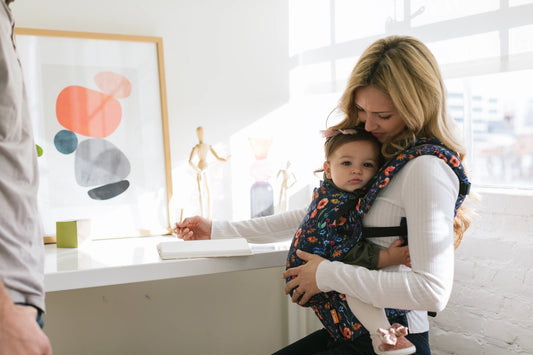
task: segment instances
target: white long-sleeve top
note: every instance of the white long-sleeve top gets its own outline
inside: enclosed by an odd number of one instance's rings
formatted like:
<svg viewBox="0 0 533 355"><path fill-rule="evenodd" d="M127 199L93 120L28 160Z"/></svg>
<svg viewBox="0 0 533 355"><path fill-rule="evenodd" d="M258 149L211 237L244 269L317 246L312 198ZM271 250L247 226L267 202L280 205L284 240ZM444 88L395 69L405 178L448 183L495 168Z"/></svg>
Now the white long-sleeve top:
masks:
<svg viewBox="0 0 533 355"><path fill-rule="evenodd" d="M421 156L406 164L379 194L369 212L363 220L365 226L376 227L398 226L403 216L407 218L409 246L412 268L401 266L392 266L378 270L372 270L339 262L324 261L318 267L316 277L318 287L325 292L333 290L360 299L377 307L407 309L414 311L408 313L408 325L412 333L426 332L429 328L426 311L441 311L448 302L452 287L454 270L453 222L455 204L459 189L459 180L453 171L439 158L432 156ZM292 238L306 211L300 210L272 216L237 222L213 222L212 238L245 237L250 243L261 243L276 242ZM371 238L372 242L387 248L397 237Z"/></svg>

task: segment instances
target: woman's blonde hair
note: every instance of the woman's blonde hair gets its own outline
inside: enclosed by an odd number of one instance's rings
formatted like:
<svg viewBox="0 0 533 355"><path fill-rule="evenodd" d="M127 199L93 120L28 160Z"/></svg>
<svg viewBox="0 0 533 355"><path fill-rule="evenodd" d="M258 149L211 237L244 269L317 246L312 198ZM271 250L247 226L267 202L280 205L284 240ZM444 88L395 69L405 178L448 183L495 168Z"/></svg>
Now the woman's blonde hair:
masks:
<svg viewBox="0 0 533 355"><path fill-rule="evenodd" d="M453 120L446 114L446 94L441 74L436 60L430 51L420 40L407 36L391 36L376 41L365 50L354 68L349 78L346 89L341 98L338 108L345 116L343 120L331 129L344 129L363 126L363 123L359 121L355 104L355 91L360 87L372 86L390 97L395 107L406 126L404 130L382 145L382 152L384 156L389 157L404 149L417 138L424 137L433 137L437 138L450 149L456 152L463 162L466 154L466 150L460 141ZM465 230L470 226L471 216L466 207L461 207L458 211L454 222L455 242L455 248L459 245Z"/></svg>

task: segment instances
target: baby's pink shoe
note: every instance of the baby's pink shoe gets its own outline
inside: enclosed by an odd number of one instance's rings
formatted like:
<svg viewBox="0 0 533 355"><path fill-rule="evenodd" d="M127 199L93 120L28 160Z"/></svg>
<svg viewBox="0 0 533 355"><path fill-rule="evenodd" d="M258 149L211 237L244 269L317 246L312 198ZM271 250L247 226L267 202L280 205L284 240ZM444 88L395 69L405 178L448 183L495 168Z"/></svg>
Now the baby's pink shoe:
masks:
<svg viewBox="0 0 533 355"><path fill-rule="evenodd" d="M375 353L379 355L404 355L416 353L416 347L408 340L404 337L408 334L408 328L396 323L388 329L379 328L377 334L371 334L371 337Z"/></svg>

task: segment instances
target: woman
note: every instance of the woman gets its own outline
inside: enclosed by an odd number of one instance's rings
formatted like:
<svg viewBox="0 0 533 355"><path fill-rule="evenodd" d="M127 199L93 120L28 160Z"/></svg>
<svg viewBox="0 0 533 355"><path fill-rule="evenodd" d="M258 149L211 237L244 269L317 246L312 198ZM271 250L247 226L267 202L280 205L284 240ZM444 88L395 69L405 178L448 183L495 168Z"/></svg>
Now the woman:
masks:
<svg viewBox="0 0 533 355"><path fill-rule="evenodd" d="M402 169L379 195L364 220L364 226L375 227L398 226L403 216L407 218L411 271L395 266L379 270L369 270L361 267L328 261L316 255L301 252L299 256L308 263L286 271L282 277L294 277L286 286L285 293L293 291L293 301L303 304L318 292L337 291L378 307L417 310L408 312L405 319L411 333L406 337L417 347L417 354L430 354L428 339L429 324L426 311L441 311L447 303L452 289L454 266L454 250L470 223L465 206L460 208L454 218L454 208L459 189L459 179L444 162L433 156L422 156L411 161ZM464 159L465 151L453 129L453 120L446 115L445 90L436 60L424 44L414 38L402 36L393 36L377 40L363 53L351 74L338 108L345 114L344 120L331 129L344 129L362 126L382 143L382 153L388 157L397 154L418 137L435 137ZM302 210L250 221L238 222L211 222L195 217L186 220L177 227L178 235L185 239L214 237L245 236L252 242L269 242L289 238L306 212ZM373 354L370 338L363 335L352 342L334 343L324 330L320 330L282 350L278 353ZM397 237L372 238L375 243L383 247L389 246Z"/></svg>

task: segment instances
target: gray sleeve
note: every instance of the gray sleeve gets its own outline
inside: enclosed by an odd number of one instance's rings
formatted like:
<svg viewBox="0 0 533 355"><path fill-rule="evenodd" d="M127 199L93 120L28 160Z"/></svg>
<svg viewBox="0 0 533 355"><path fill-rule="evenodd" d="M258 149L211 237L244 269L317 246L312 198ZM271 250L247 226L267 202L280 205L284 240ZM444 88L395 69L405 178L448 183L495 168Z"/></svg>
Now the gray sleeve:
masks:
<svg viewBox="0 0 533 355"><path fill-rule="evenodd" d="M379 253L382 248L362 237L361 239L344 257L341 262L352 265L356 265L364 267L368 269L373 270L377 269L378 264L379 260Z"/></svg>

